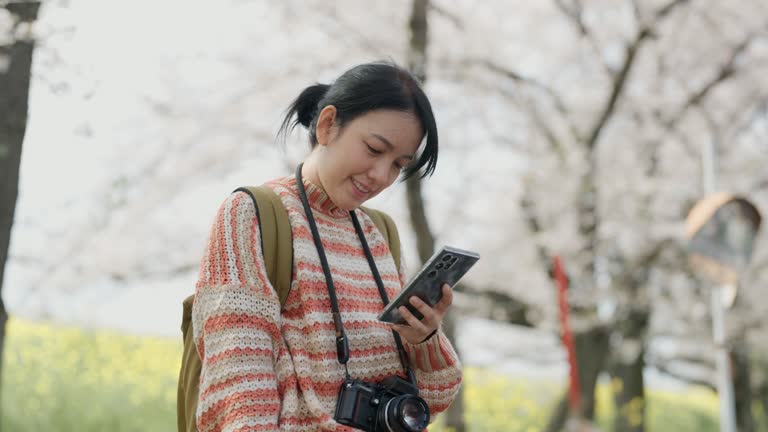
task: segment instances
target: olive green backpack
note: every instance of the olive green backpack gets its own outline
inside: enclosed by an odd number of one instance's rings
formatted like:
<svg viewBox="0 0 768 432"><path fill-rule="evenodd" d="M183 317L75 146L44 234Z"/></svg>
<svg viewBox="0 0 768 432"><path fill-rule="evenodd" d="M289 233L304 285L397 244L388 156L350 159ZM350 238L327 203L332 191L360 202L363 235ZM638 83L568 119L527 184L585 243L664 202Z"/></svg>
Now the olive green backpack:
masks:
<svg viewBox="0 0 768 432"><path fill-rule="evenodd" d="M284 305L290 290L293 254L292 245L292 234L287 212L280 199L269 187L263 185L256 187L243 187L236 190L247 193L253 200L260 228L263 254L268 278L278 294L281 307ZM177 401L177 423L179 432L189 432L196 431L195 417L198 398L201 361L194 342L191 318L194 295L190 295L183 302L183 311L181 328L183 337L183 354L178 384ZM400 242L396 227L389 216L377 210L360 207L368 215L386 239L398 270L400 265Z"/></svg>

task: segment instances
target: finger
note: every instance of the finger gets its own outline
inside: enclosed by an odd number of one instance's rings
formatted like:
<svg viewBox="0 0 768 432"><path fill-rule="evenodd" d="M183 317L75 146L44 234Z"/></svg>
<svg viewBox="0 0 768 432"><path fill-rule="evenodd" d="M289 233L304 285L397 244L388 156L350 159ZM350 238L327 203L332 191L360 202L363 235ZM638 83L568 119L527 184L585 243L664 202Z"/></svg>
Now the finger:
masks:
<svg viewBox="0 0 768 432"><path fill-rule="evenodd" d="M391 329L398 332L402 337L402 333L406 328L407 330L407 326L398 324L390 323L389 324L390 329Z"/></svg>
<svg viewBox="0 0 768 432"><path fill-rule="evenodd" d="M442 317L445 313L451 305L453 300L453 296L452 289L449 284L443 284L442 289L442 297L440 301L435 305L435 309Z"/></svg>
<svg viewBox="0 0 768 432"><path fill-rule="evenodd" d="M417 344L426 338L426 335L420 332L418 332L411 327L407 325L402 325L392 324L391 328L399 334L401 338L413 344Z"/></svg>
<svg viewBox="0 0 768 432"><path fill-rule="evenodd" d="M404 305L399 308L401 315L406 321L411 328L419 332L426 333L428 332L427 327L410 312Z"/></svg>
<svg viewBox="0 0 768 432"><path fill-rule="evenodd" d="M435 323L436 320L439 321L441 317L438 317L436 311L428 304L416 296L411 296L409 302L423 315L422 323L427 323L431 325L435 325L439 323Z"/></svg>

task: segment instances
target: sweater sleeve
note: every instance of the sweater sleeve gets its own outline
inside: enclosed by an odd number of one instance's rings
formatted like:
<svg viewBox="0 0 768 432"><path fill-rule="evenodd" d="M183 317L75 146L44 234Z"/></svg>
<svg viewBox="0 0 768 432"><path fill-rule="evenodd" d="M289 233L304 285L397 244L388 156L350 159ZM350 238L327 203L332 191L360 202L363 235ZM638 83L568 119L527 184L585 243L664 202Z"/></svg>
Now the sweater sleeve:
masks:
<svg viewBox="0 0 768 432"><path fill-rule="evenodd" d="M416 344L412 344L402 339L403 344L416 377L421 397L428 403L433 420L438 413L447 409L456 397L462 382L462 368L457 354L450 342L442 330L438 330L435 334L423 342ZM405 263L401 256L400 273L401 285L405 284Z"/></svg>
<svg viewBox="0 0 768 432"><path fill-rule="evenodd" d="M201 265L192 313L194 337L202 363L196 416L197 430L201 432L247 430L270 431L278 430L280 403L275 366L282 344L279 300L266 275L261 245L259 226L252 200L245 193L236 193L229 196L219 209L213 225Z"/></svg>

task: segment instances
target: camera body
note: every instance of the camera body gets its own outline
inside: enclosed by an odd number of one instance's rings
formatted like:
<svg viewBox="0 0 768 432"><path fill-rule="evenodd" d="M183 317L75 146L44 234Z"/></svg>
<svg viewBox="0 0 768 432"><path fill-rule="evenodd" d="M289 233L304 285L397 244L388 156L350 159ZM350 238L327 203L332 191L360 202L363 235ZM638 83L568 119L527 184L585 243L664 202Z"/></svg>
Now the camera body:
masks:
<svg viewBox="0 0 768 432"><path fill-rule="evenodd" d="M418 396L418 388L411 383L398 376L391 376L384 379L381 383L375 384L349 378L345 380L340 388L334 418L338 423L365 431L376 432L412 432L421 431L428 426L430 417L428 406L424 400Z"/></svg>

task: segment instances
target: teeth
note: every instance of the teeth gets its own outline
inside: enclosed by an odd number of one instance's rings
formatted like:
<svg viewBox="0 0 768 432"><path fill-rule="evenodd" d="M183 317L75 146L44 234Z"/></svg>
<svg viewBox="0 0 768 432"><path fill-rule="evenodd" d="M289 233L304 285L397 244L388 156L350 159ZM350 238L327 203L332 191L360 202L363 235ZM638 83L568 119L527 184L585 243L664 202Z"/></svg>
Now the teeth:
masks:
<svg viewBox="0 0 768 432"><path fill-rule="evenodd" d="M369 190L364 187L359 183L353 179L354 180L352 180L356 187L361 190L361 191L365 193L369 193Z"/></svg>

